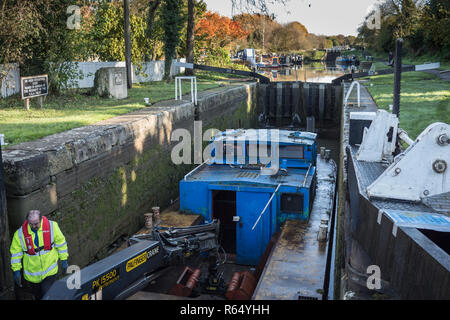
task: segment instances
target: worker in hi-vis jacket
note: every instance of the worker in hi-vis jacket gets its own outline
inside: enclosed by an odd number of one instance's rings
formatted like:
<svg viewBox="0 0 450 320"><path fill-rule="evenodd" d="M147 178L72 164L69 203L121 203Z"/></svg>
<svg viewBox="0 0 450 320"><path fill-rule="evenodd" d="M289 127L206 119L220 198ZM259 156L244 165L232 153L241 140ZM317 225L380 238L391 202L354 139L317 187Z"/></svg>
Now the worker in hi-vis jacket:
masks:
<svg viewBox="0 0 450 320"><path fill-rule="evenodd" d="M56 278L58 270L58 260L60 258L63 274L66 273L68 266L68 248L65 238L58 225L55 221L48 220L45 216L42 216L38 210L32 210L28 212L25 222L15 233L13 237L10 249L11 257L11 265L14 275L14 281L18 287L22 287L21 269L23 264L23 276L26 281L30 282L33 294L36 300L40 300L52 285Z"/></svg>

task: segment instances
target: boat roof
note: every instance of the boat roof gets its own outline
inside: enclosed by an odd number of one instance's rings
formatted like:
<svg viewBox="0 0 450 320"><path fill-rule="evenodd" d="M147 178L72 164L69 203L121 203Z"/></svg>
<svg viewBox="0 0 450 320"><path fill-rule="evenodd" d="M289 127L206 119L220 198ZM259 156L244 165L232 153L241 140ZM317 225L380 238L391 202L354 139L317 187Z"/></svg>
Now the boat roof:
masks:
<svg viewBox="0 0 450 320"><path fill-rule="evenodd" d="M185 176L185 181L189 181L208 182L221 184L228 183L246 185L276 186L281 183L283 186L302 187L309 187L311 184L315 170L315 166L311 166L310 170L294 168L289 168L287 175L280 174L272 176L270 175L261 175L259 169L250 169L246 167L241 168L239 165L221 165L217 164L209 165L205 163L198 167Z"/></svg>
<svg viewBox="0 0 450 320"><path fill-rule="evenodd" d="M281 144L292 145L314 145L317 135L316 133L299 131L285 130L274 129L278 132L278 137L272 129L234 129L232 130L227 130L219 133L214 137L214 141L219 141L228 142L240 140L241 141L245 140L251 143L265 142L267 141Z"/></svg>

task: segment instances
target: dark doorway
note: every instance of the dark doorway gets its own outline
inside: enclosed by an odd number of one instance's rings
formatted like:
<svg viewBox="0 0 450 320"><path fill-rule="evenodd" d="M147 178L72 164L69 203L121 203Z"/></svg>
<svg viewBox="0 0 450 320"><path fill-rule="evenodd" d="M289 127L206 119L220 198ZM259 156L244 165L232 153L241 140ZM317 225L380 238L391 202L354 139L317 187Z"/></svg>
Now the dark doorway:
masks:
<svg viewBox="0 0 450 320"><path fill-rule="evenodd" d="M219 239L220 243L224 249L227 253L236 254L236 222L233 221L233 216L236 216L236 192L230 191L217 190L212 192L212 213L213 219L217 219L220 220L220 232Z"/></svg>

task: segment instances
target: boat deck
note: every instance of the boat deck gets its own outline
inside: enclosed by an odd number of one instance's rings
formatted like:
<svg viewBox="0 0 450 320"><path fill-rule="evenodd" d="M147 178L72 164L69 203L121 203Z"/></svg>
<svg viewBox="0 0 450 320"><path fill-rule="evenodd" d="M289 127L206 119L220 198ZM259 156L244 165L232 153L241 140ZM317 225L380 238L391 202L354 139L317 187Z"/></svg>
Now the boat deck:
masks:
<svg viewBox="0 0 450 320"><path fill-rule="evenodd" d="M202 217L200 215L192 214L183 214L178 211L172 209L174 208L170 208L160 213L161 220L160 225L162 227L183 227L197 225L202 221ZM134 234L137 235L141 235L150 234L153 230L144 227ZM120 251L124 249L129 246L125 241L115 252Z"/></svg>
<svg viewBox="0 0 450 320"><path fill-rule="evenodd" d="M324 285L329 241L317 241L321 219L326 215L331 222L331 213L333 208L336 178L336 165L333 160L327 161L317 157L317 188L311 217L307 223L299 221L287 221L283 226L279 236L264 266L252 299L269 299L290 300L305 297L316 299L321 299L324 292ZM179 299L181 298L167 294L184 267L174 265L169 268L165 274L141 291L128 298L128 300L136 300L159 299L164 300ZM185 215L178 211L167 211L161 213L161 225L179 227L197 224L200 220L200 215ZM250 270L255 271L251 266L237 265L231 255L228 262L220 268L224 273L224 279L227 284L230 280L234 272ZM205 262L199 257L185 264L192 268L206 268ZM195 298L203 300L222 300L225 298L215 295L203 294ZM141 229L140 234L148 233L149 229Z"/></svg>
<svg viewBox="0 0 450 320"><path fill-rule="evenodd" d="M328 248L328 241L318 241L319 225L324 214L328 216L330 222L334 199L336 176L337 168L333 160L327 162L318 156L317 161L317 176L318 180L316 194L310 219L307 223L299 221L286 221L282 228L280 236L269 257L253 296L254 300L265 300L322 299L324 292L324 285Z"/></svg>

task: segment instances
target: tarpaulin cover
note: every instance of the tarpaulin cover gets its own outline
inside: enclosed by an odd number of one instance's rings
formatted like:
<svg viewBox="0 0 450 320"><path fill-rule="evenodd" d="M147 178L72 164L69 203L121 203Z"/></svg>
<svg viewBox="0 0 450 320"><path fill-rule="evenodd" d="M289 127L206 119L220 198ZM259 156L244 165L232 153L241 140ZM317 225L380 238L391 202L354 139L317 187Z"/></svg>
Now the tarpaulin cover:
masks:
<svg viewBox="0 0 450 320"><path fill-rule="evenodd" d="M450 232L450 218L445 215L435 213L425 212L402 211L394 210L384 210L385 214L399 227L411 227L421 229L426 229L444 232Z"/></svg>

